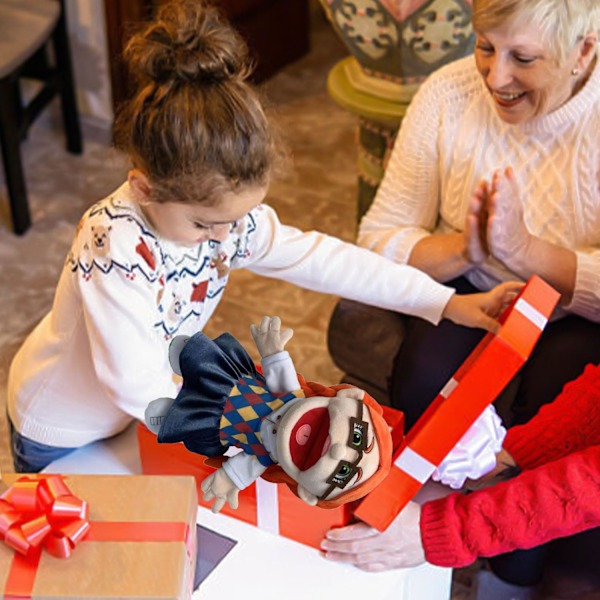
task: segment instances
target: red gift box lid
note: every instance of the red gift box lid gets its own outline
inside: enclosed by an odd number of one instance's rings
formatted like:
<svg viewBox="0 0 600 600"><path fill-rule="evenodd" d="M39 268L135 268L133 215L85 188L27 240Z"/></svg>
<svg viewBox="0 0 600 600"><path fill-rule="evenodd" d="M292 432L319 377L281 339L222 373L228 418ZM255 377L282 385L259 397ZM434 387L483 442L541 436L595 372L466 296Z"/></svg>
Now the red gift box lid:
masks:
<svg viewBox="0 0 600 600"><path fill-rule="evenodd" d="M561 295L537 276L533 276L501 317L501 328L497 334L488 333L441 391L430 406L407 435L404 442L394 455L392 468L389 475L380 485L361 501L355 512L355 516L383 532L429 478L432 473L459 441L486 408L499 394L514 376L530 355Z"/></svg>

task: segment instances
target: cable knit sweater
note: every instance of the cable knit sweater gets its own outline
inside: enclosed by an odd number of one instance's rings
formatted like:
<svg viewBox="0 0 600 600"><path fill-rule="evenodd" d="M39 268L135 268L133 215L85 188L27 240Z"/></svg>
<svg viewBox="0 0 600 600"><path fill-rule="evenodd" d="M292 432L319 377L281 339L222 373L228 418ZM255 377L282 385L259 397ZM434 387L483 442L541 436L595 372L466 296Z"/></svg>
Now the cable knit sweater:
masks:
<svg viewBox="0 0 600 600"><path fill-rule="evenodd" d="M569 310L594 321L600 321L600 118L600 60L582 90L552 113L519 125L507 124L498 117L491 97L476 69L474 58L470 56L445 66L429 77L412 100L389 160L385 175L373 204L361 223L358 243L401 263L406 263L416 242L433 233L449 233L463 231L469 199L480 179L490 179L493 171L511 165L515 170L523 204L525 223L533 235L576 252L577 264L575 291ZM488 289L500 281L518 278L493 258L465 275L481 290Z"/></svg>
<svg viewBox="0 0 600 600"><path fill-rule="evenodd" d="M554 402L543 407L529 423L509 429L504 446L524 472L513 479L467 495L455 494L425 504L422 508L420 527L426 558L430 563L442 566L459 567L470 564L478 557L492 556L516 549L525 549L562 537L600 526L600 366L589 365L578 379L568 384Z"/></svg>
<svg viewBox="0 0 600 600"><path fill-rule="evenodd" d="M143 420L145 408L152 399L177 395L177 385L168 361L169 341L177 334L192 335L201 330L215 310L228 283L230 269L243 268L312 289L419 316L437 324L453 291L412 268L389 261L373 253L318 232L304 232L281 224L272 208L261 204L241 220L223 243L209 241L190 248L161 239L146 221L132 195L127 183L90 209L82 219L58 284L52 310L29 336L11 364L8 388L9 414L18 431L32 440L53 446L74 447L110 436L125 428L133 417Z"/></svg>

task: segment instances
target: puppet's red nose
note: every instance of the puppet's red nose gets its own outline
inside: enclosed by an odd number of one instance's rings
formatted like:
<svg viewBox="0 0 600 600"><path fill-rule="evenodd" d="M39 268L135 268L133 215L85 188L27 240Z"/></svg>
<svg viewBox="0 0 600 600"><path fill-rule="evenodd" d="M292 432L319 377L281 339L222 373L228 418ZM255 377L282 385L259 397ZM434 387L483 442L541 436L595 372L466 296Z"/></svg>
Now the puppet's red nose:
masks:
<svg viewBox="0 0 600 600"><path fill-rule="evenodd" d="M290 438L290 452L292 460L296 467L303 471L308 469L314 465L322 455L324 446L328 444L329 436L329 413L326 407L322 407L312 409L303 414L293 427Z"/></svg>

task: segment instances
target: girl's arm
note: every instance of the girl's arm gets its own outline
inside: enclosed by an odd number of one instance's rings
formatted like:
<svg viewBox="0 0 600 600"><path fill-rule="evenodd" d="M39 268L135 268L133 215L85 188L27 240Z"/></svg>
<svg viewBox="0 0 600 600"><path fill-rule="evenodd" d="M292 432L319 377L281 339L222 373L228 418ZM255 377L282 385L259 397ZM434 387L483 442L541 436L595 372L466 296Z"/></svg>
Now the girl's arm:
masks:
<svg viewBox="0 0 600 600"><path fill-rule="evenodd" d="M420 317L436 324L445 317L457 324L494 331L499 327L497 318L520 288L522 284L507 282L486 293L466 295L455 295L454 290L436 282L426 274L410 266L395 263L378 254L316 231L306 232L281 224L272 208L262 204L246 217L247 239L245 248L238 251L231 264L233 268L246 268L259 274L284 280L308 289L339 296L378 307Z"/></svg>

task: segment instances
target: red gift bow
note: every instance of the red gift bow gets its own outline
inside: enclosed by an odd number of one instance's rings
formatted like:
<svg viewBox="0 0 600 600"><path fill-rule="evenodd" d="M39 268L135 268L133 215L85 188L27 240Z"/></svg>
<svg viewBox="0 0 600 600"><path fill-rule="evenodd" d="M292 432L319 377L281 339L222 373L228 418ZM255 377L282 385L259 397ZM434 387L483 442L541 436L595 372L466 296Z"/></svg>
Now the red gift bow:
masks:
<svg viewBox="0 0 600 600"><path fill-rule="evenodd" d="M85 536L90 528L87 502L73 495L60 476L56 475L36 480L25 477L18 479L0 498L0 537L9 546L26 557L34 557L44 549L57 558L68 558L76 546Z"/></svg>
<svg viewBox="0 0 600 600"><path fill-rule="evenodd" d="M189 561L193 561L195 536L186 522L88 522L88 504L72 494L64 482L62 475L36 475L37 479L21 478L0 497L0 540L3 536L8 543L6 533L16 526L22 533L11 534L11 540L20 540L27 537L23 533L23 528L30 534L30 529L16 521L11 521L17 503L25 515L31 515L38 505L51 508L53 522L62 521L63 527L59 528L59 535L54 535L57 539L67 541L68 552L64 550L64 543L43 545L58 558L67 558L76 544L83 540L100 542L121 541L184 542ZM43 536L37 544L37 552L31 546L28 554L15 554L6 582L3 597L9 600L26 600L31 598L41 555L41 543ZM187 594L190 599L193 589L194 571L190 569ZM79 530L76 522L83 522L87 525ZM24 546L21 541L16 543L20 547ZM64 520L70 519L71 527ZM79 505L79 513L75 507ZM7 504L10 510L5 510Z"/></svg>

